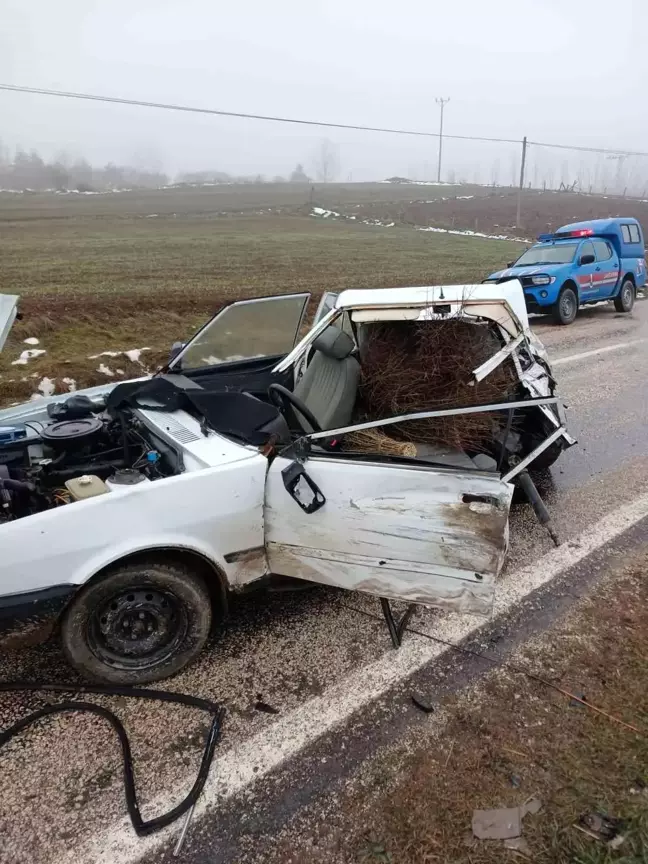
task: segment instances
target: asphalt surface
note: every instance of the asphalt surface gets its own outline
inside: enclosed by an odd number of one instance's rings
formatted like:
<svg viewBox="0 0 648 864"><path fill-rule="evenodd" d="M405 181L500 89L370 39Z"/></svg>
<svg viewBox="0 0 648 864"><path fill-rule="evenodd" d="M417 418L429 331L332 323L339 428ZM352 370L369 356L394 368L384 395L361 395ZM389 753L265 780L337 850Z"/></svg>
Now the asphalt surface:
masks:
<svg viewBox="0 0 648 864"><path fill-rule="evenodd" d="M266 595L239 601L225 631L191 668L164 685L166 689L208 697L226 704L228 712L218 756L242 752L240 789L253 785L255 756L244 747L272 730L278 719L295 715L314 699L340 688L380 660L394 656L383 624L348 607L379 613L377 600L323 588L289 595ZM619 316L607 305L583 311L573 325L564 329L539 318L531 323L551 354L561 393L567 404L569 429L579 441L542 480L541 487L560 537L567 543L645 493L648 486L648 451L644 439L648 410L648 392L644 386L644 364L648 348L648 302L639 300L632 316ZM0 751L0 862L24 862L136 860L138 846L125 822L120 752L114 734L99 717L63 716L47 720ZM123 699L102 700L121 716L131 737L144 818L156 815L147 804L159 805L161 796L175 804L187 793L198 766L208 718L191 709L144 704ZM5 654L0 661L0 679L73 681L55 643ZM513 504L509 574L534 563L553 547L526 504ZM36 696L1 694L0 729L44 703ZM413 625L432 630L443 618L441 612L418 610ZM119 856L101 851L108 848L107 838L116 843L129 839ZM254 708L259 701L273 707L279 715ZM205 861L235 860L206 852ZM318 730L298 731L311 743ZM166 857L172 839L157 853ZM191 830L200 833L197 822Z"/></svg>

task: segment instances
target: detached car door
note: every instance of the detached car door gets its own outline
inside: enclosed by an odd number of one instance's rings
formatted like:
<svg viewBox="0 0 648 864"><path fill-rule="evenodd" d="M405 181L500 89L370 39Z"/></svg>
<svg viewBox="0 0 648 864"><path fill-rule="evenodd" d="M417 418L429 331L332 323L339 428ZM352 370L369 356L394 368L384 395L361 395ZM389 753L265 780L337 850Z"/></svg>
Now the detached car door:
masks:
<svg viewBox="0 0 648 864"><path fill-rule="evenodd" d="M495 580L503 565L508 542L508 517L513 487L494 474L433 466L387 463L317 453L300 464L280 455L270 465L266 488L265 537L268 562L271 572L384 597L481 614L491 612Z"/></svg>

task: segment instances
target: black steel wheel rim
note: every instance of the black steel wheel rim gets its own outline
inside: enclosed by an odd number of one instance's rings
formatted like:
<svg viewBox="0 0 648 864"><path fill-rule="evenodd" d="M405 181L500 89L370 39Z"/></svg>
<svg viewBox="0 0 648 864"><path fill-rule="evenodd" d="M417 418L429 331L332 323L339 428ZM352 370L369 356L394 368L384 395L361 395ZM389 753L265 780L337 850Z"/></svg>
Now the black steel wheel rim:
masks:
<svg viewBox="0 0 648 864"><path fill-rule="evenodd" d="M188 618L186 606L174 593L144 585L117 592L99 605L89 619L88 630L88 644L94 655L101 661L115 668L127 670L148 670L163 663L173 655L186 636L188 628Z"/></svg>
<svg viewBox="0 0 648 864"><path fill-rule="evenodd" d="M569 292L565 292L561 299L561 311L563 318L568 319L572 317L574 312L575 306L573 295Z"/></svg>

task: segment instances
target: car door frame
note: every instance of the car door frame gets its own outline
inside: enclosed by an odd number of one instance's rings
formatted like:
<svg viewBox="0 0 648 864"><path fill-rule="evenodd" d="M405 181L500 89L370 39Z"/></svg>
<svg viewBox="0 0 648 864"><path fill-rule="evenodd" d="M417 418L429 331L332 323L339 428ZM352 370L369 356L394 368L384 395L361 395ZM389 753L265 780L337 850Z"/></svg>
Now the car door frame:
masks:
<svg viewBox="0 0 648 864"><path fill-rule="evenodd" d="M596 293L597 298L603 300L608 299L614 294L619 278L620 263L617 255L611 243L603 237L592 238L592 242L594 246L596 258L593 282L597 288ZM597 244L605 244L610 254L608 258L599 260Z"/></svg>
<svg viewBox="0 0 648 864"><path fill-rule="evenodd" d="M294 298L303 298L302 312L296 327L291 350L283 355L267 355L265 359L275 365L279 359L291 354L298 342L299 335L310 300L312 296L311 292L292 292L284 294L269 295L248 299L231 301L223 306L205 323L193 335L162 369L164 373L176 371L181 373L219 367L234 367L245 360L224 361L213 366L193 367L187 370L183 369L181 361L191 346L198 341L201 335L232 308Z"/></svg>
<svg viewBox="0 0 648 864"><path fill-rule="evenodd" d="M596 288L595 290L593 278L596 266L596 253L591 238L589 237L582 242L577 252L576 261L576 280L578 287L580 303L584 303L591 302L595 297ZM590 264L582 265L579 260L586 254L594 254L594 262ZM589 243L591 247L591 253L583 252Z"/></svg>
<svg viewBox="0 0 648 864"><path fill-rule="evenodd" d="M340 437L349 432L419 419L458 414L511 410L518 406L557 404L557 396L405 415L304 436L277 455L269 467L266 484L264 537L269 568L277 574L389 598L488 615L494 598L495 582L503 564L508 545L508 520L513 478L566 431L562 425L520 463L504 474L385 456L316 450L318 439ZM446 561L402 554L402 540L427 544L427 552L448 549ZM362 473L381 473L374 492ZM384 523L385 511L395 521L391 533ZM391 488L399 470L403 480L403 488ZM455 554L460 545L468 559ZM388 553L395 547L400 556Z"/></svg>

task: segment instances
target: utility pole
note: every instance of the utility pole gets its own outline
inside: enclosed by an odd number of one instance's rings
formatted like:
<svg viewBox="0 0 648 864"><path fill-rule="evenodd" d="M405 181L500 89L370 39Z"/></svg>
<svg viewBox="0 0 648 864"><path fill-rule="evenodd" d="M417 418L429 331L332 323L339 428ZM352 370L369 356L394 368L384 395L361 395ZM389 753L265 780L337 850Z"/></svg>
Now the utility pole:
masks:
<svg viewBox="0 0 648 864"><path fill-rule="evenodd" d="M442 153L443 133L443 123L444 107L446 103L450 101L450 97L446 98L436 98L436 102L440 105L440 122L439 145L438 165L437 182L441 182Z"/></svg>
<svg viewBox="0 0 648 864"><path fill-rule="evenodd" d="M522 142L522 150L520 172L520 184L518 190L517 199L516 222L516 227L521 227L520 223L521 217L521 197L524 186L526 161L527 145L527 138L525 135Z"/></svg>

